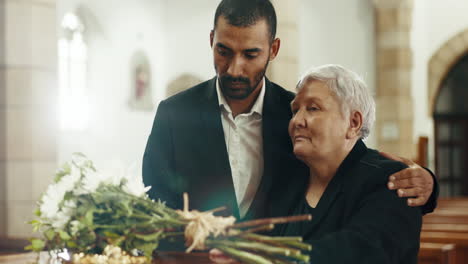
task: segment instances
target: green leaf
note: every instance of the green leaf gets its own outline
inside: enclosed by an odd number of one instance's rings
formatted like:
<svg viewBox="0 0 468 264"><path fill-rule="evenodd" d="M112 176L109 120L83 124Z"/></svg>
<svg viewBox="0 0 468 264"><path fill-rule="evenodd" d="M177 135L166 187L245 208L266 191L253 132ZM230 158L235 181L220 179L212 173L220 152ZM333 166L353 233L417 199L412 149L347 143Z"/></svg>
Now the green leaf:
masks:
<svg viewBox="0 0 468 264"><path fill-rule="evenodd" d="M32 250L37 252L43 250L45 246L45 242L42 240L37 238L33 238L32 240L31 238L31 245L30 245L24 248L27 250Z"/></svg>
<svg viewBox="0 0 468 264"><path fill-rule="evenodd" d="M94 215L94 210L90 210L88 211L87 211L85 215L84 224L87 226L91 226L93 225Z"/></svg>
<svg viewBox="0 0 468 264"><path fill-rule="evenodd" d="M113 240L112 239L112 244L116 245L117 246L121 247L122 243L126 240L126 237L125 236L121 236L120 238Z"/></svg>
<svg viewBox="0 0 468 264"><path fill-rule="evenodd" d="M67 241L71 239L70 235L66 232L62 230L60 230L59 233L60 238L65 241Z"/></svg>
<svg viewBox="0 0 468 264"><path fill-rule="evenodd" d="M48 229L48 230L44 232L44 234L48 241L49 240L53 240L56 235L56 232L52 229Z"/></svg>
<svg viewBox="0 0 468 264"><path fill-rule="evenodd" d="M135 234L135 237L143 240L149 242L154 241L158 241L159 239L159 238L163 232L163 230L161 230L155 233L149 234Z"/></svg>
<svg viewBox="0 0 468 264"><path fill-rule="evenodd" d="M79 244L79 246L84 247L86 248L90 246L94 243L96 242L96 234L92 231L91 230L88 232L84 232L80 234L79 239L75 241L75 242Z"/></svg>
<svg viewBox="0 0 468 264"><path fill-rule="evenodd" d="M141 245L136 248L144 252L145 256L149 258L152 256L152 252L158 247L158 243L145 243Z"/></svg>
<svg viewBox="0 0 468 264"><path fill-rule="evenodd" d="M32 220L28 222L28 224L33 225L40 223L40 221L38 220Z"/></svg>
<svg viewBox="0 0 468 264"><path fill-rule="evenodd" d="M130 205L131 200L124 199L120 201L120 203L125 210L128 215L131 215L132 213L132 209Z"/></svg>
<svg viewBox="0 0 468 264"><path fill-rule="evenodd" d="M78 248L78 246L76 242L72 241L67 241L67 242L66 244L68 248Z"/></svg>
<svg viewBox="0 0 468 264"><path fill-rule="evenodd" d="M108 231L104 231L103 233L107 238L116 239L122 237L119 234Z"/></svg>
<svg viewBox="0 0 468 264"><path fill-rule="evenodd" d="M38 232L41 226L42 226L42 222L38 220L33 220L28 223L31 224L33 228L33 232Z"/></svg>
<svg viewBox="0 0 468 264"><path fill-rule="evenodd" d="M35 214L38 218L39 217L41 216L41 212L40 209L36 209L34 212L34 216Z"/></svg>
<svg viewBox="0 0 468 264"><path fill-rule="evenodd" d="M70 200L73 198L74 198L74 196L73 191L69 191L67 192L66 192L64 196L63 201Z"/></svg>
<svg viewBox="0 0 468 264"><path fill-rule="evenodd" d="M69 164L67 163L65 164L64 164L60 170L58 170L55 176L54 181L56 183L60 181L63 176L70 174L71 170L71 168Z"/></svg>

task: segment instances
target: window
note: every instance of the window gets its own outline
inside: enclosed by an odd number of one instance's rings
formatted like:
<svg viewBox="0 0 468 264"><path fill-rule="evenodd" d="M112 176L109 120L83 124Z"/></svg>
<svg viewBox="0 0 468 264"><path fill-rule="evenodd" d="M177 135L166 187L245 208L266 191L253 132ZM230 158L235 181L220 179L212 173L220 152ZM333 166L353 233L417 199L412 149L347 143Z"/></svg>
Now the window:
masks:
<svg viewBox="0 0 468 264"><path fill-rule="evenodd" d="M69 13L64 16L61 24L63 35L59 40L58 45L58 58L59 84L60 126L62 130L82 130L86 129L88 120L88 102L86 90L87 70L87 47L83 35L85 30L82 22L76 15Z"/></svg>
<svg viewBox="0 0 468 264"><path fill-rule="evenodd" d="M465 102L468 97L468 55L466 55L459 60L449 72L441 86L439 94L436 100L434 115L435 131L436 165L436 173L439 177L440 189L440 193L442 197L462 196L468 196L468 113L468 104Z"/></svg>

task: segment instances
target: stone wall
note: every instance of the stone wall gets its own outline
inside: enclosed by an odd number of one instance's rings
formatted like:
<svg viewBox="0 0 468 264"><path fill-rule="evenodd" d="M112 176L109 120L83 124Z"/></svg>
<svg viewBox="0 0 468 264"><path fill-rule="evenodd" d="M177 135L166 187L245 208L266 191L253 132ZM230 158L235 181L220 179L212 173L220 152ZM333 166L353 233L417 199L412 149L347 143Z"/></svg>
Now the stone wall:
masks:
<svg viewBox="0 0 468 264"><path fill-rule="evenodd" d="M31 237L31 227L25 223L31 220L37 199L51 181L56 165L56 140L57 134L56 123L56 100L57 96L56 81L56 27L55 0L25 0L21 1L5 0L0 0L0 102L0 236L21 237Z"/></svg>
<svg viewBox="0 0 468 264"><path fill-rule="evenodd" d="M411 93L412 53L410 42L413 2L412 0L374 0L376 21L375 27L376 31L377 77L376 95L377 109L377 117L375 129L377 136L378 149L413 159L415 151L415 146L413 140L413 101Z"/></svg>
<svg viewBox="0 0 468 264"><path fill-rule="evenodd" d="M299 75L299 65L298 52L299 48L298 23L298 0L291 0L287 1L281 0L273 0L272 3L274 4L277 15L278 22L277 29L277 37L281 39L281 44L278 56L276 58L269 66L267 76L272 80L286 89L294 91Z"/></svg>
<svg viewBox="0 0 468 264"><path fill-rule="evenodd" d="M442 82L447 74L458 60L464 55L468 52L468 29L462 32L461 32L454 36L445 43L434 53L429 62L428 69L428 104L429 108L428 111L431 116L434 111L435 104L439 91Z"/></svg>

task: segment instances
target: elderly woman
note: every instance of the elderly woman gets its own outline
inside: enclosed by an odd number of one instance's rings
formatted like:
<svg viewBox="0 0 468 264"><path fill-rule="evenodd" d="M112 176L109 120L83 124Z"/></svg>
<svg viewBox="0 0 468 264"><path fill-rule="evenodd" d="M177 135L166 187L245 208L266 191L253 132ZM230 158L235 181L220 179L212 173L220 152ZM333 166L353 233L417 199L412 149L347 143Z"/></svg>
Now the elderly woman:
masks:
<svg viewBox="0 0 468 264"><path fill-rule="evenodd" d="M280 235L299 235L312 245L311 262L315 264L326 263L416 263L419 246L419 239L422 215L420 207L409 207L404 199L400 198L386 187L387 180L390 175L405 168L404 164L387 159L374 150L367 148L362 140L368 136L375 117L375 104L365 84L358 75L338 65L325 65L311 70L297 83L298 94L291 104L293 116L289 126L289 133L293 143L294 154L310 168L309 184L304 188L300 181L291 189L300 190L290 210L290 215L313 214L312 222L293 223L281 226Z"/></svg>

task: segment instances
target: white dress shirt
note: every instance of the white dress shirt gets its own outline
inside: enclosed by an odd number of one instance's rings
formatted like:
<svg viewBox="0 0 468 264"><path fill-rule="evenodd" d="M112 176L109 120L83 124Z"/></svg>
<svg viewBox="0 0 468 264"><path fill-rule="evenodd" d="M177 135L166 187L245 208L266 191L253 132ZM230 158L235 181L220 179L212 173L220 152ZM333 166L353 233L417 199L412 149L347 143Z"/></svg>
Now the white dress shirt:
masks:
<svg viewBox="0 0 468 264"><path fill-rule="evenodd" d="M261 90L257 99L250 111L251 112L240 114L234 118L231 110L229 106L221 92L219 85L219 79L217 80L216 85L217 92L225 141L228 153L235 192L239 209L240 217L243 218L251 205L261 181L264 168L262 126L262 113L265 91L265 80L263 77Z"/></svg>

